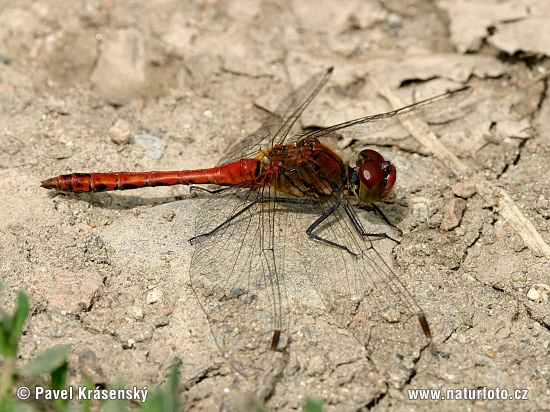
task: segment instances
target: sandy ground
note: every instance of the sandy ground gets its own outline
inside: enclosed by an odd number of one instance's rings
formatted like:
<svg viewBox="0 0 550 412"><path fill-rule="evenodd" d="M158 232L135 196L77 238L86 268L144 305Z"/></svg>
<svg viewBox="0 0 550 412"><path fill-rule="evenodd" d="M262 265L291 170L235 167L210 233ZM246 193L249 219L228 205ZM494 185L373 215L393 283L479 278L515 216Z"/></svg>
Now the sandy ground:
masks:
<svg viewBox="0 0 550 412"><path fill-rule="evenodd" d="M541 236L548 243L550 157L547 43L550 12L544 2L474 2L384 1L308 2L230 1L26 2L0 2L0 276L5 285L2 304L11 308L18 289L25 289L32 297L32 313L21 343L21 365L53 344L71 344L70 383L78 386L86 376L103 385L122 381L126 387L162 385L172 360L181 359L182 402L186 410L240 409L248 399L260 400L273 410L299 410L308 394L323 399L327 410L548 410L550 403L550 257L533 247L505 220L501 196L485 196L479 185L501 187ZM392 156L400 175L384 212L405 233L387 259L427 315L439 356L428 349L419 329L400 330L416 349L404 354L379 344L378 358L313 309L301 319L302 338L287 348L288 361L280 371L246 383L227 365L214 344L206 318L190 288L189 267L194 218L203 202L184 188L154 188L114 194L60 195L39 188L42 179L68 172L187 169L215 165L229 143L257 129L262 113L257 105L270 109L293 87L330 65L335 67L332 79L303 117L301 125L320 127L391 109L377 91L384 85L408 103L469 84L475 89L461 113L432 125L441 142L468 168L458 176L403 131L378 138L361 135L335 143L351 153L370 143ZM407 389L468 389L528 390L528 400L411 401ZM111 129L118 120L125 120L134 139L123 143L125 133ZM468 192L473 181L478 182L478 191Z"/></svg>

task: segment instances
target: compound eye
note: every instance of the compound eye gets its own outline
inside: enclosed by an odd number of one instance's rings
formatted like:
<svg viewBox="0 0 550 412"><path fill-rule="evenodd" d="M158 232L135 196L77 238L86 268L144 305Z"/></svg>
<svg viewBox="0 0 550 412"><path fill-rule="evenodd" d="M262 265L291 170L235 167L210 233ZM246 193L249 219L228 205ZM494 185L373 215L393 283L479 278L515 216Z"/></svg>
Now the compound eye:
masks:
<svg viewBox="0 0 550 412"><path fill-rule="evenodd" d="M359 191L358 195L360 200L365 203L378 201L386 196L396 181L396 168L388 161L386 161L382 155L374 150L367 149L360 152L358 158Z"/></svg>
<svg viewBox="0 0 550 412"><path fill-rule="evenodd" d="M385 181L384 172L379 162L369 160L365 160L359 169L359 197L362 202L367 203L374 202L380 200L385 188Z"/></svg>
<svg viewBox="0 0 550 412"><path fill-rule="evenodd" d="M358 166L369 160L380 163L385 161L384 157L378 152L374 150L368 149L363 149L365 150L361 150L358 156Z"/></svg>

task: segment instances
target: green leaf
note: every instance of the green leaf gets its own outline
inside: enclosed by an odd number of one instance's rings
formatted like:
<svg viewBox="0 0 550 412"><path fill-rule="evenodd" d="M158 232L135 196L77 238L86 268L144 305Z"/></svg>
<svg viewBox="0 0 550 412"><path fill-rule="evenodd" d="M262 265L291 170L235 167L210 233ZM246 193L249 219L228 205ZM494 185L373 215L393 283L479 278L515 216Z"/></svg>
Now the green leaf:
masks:
<svg viewBox="0 0 550 412"><path fill-rule="evenodd" d="M156 391L150 394L145 404L142 405L139 409L140 412L167 412L167 409L165 409L164 398L164 394L160 391Z"/></svg>
<svg viewBox="0 0 550 412"><path fill-rule="evenodd" d="M322 401L311 397L307 397L304 407L304 412L323 412L323 405Z"/></svg>
<svg viewBox="0 0 550 412"><path fill-rule="evenodd" d="M82 412L90 412L91 408L92 400L87 398L82 400ZM95 386L91 379L85 377L84 384L86 386L87 390L92 390L96 387Z"/></svg>
<svg viewBox="0 0 550 412"><path fill-rule="evenodd" d="M8 344L11 333L11 317L4 309L0 307L0 353L7 357L7 353L9 352L8 348L9 344Z"/></svg>
<svg viewBox="0 0 550 412"><path fill-rule="evenodd" d="M18 298L16 310L13 318L12 331L12 336L13 334L17 340L21 333L29 312L29 301L27 296L24 291L20 290L18 293Z"/></svg>
<svg viewBox="0 0 550 412"><path fill-rule="evenodd" d="M105 402L103 406L102 411L103 412L125 412L126 410L126 405L124 400L118 399L110 399L106 401Z"/></svg>
<svg viewBox="0 0 550 412"><path fill-rule="evenodd" d="M10 396L6 396L1 399L0 400L0 411L3 412L14 412L15 410L15 403L12 397Z"/></svg>
<svg viewBox="0 0 550 412"><path fill-rule="evenodd" d="M170 405L170 410L175 412L179 411L179 395L180 391L179 384L179 367L182 362L178 359L172 364L171 369L169 381L168 392L170 396L171 400Z"/></svg>
<svg viewBox="0 0 550 412"><path fill-rule="evenodd" d="M4 356L12 358L16 356L19 338L29 311L29 303L27 295L23 291L19 291L17 303L13 316L8 313L4 309L0 308L0 352L4 354Z"/></svg>
<svg viewBox="0 0 550 412"><path fill-rule="evenodd" d="M139 410L141 412L154 412L158 411L167 412L175 412L179 411L179 366L181 362L180 360L176 360L172 365L170 369L170 375L167 387L166 389L157 389L152 393L149 396L145 404L142 405Z"/></svg>
<svg viewBox="0 0 550 412"><path fill-rule="evenodd" d="M59 390L66 389L67 387L68 364L66 360L60 367L54 369L51 373L51 388L55 390ZM69 399L63 399L59 398L54 400L55 405L60 412L68 410L68 405Z"/></svg>
<svg viewBox="0 0 550 412"><path fill-rule="evenodd" d="M66 368L67 359L69 351L69 346L63 345L57 345L47 349L28 364L18 371L19 375L27 377L36 376L46 373L51 373L64 366Z"/></svg>
<svg viewBox="0 0 550 412"><path fill-rule="evenodd" d="M60 390L62 389L66 389L67 382L68 368L68 363L66 362L59 367L51 371L51 388Z"/></svg>

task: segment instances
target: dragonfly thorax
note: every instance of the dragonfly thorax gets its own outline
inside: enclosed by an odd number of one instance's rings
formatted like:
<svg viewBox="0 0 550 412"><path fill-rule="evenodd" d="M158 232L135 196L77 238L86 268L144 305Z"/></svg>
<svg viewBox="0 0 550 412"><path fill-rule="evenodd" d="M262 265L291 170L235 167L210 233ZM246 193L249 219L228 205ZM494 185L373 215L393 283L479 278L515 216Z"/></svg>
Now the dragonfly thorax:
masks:
<svg viewBox="0 0 550 412"><path fill-rule="evenodd" d="M257 158L261 162L260 171L250 187L254 189L264 187L268 185L283 193L293 196L313 198L319 200L330 198L339 195L347 185L347 168L341 157L314 137L303 137L291 143L276 145L269 149L262 152Z"/></svg>

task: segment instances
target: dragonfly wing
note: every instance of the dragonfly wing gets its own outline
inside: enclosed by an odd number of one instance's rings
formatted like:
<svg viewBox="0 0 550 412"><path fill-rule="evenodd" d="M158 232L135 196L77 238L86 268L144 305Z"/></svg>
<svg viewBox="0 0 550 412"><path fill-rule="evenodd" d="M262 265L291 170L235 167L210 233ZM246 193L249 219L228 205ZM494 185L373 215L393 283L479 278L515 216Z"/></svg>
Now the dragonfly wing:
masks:
<svg viewBox="0 0 550 412"><path fill-rule="evenodd" d="M391 267L389 252L395 243L387 239L371 240L370 236L361 236L341 206L314 231L316 235L343 246L346 250L309 237L304 233L308 226L333 205L329 203L322 207L318 205L295 213L286 243L292 245L285 249L285 260L286 290L292 310L293 320L303 324L301 313L314 313L317 338L327 329L319 325L335 322L340 329L348 331L350 337L354 337L366 351L366 358L373 362L374 369L382 373L398 376L409 367L410 363L429 342L424 335L419 321L420 307ZM379 222L367 227L375 233L382 233L389 227ZM382 249L389 253L383 256ZM337 331L333 336L342 336ZM291 237L298 240L291 243ZM408 375L404 373L403 382Z"/></svg>
<svg viewBox="0 0 550 412"><path fill-rule="evenodd" d="M236 371L250 379L264 373L268 364L276 364L285 355L270 350L275 331L282 331L283 336L288 328L288 304L284 291L284 277L278 269L273 238L280 232L274 230L275 219L283 215L275 213L277 205L268 201L269 191L267 187L267 192L231 189L209 199L196 221L196 238L192 241L195 247L191 265L191 281L193 290L206 314L216 343L222 353Z"/></svg>
<svg viewBox="0 0 550 412"><path fill-rule="evenodd" d="M347 331L367 349L368 359L374 361L379 371L402 370L402 360L418 352L426 342L418 322L419 306L377 248L383 241L373 241L367 236L361 236L338 199L322 202L314 202L308 199L294 199L290 202L284 202L274 188L268 186L257 192L231 189L208 201L196 221L196 235L207 234L193 240L195 248L191 264L191 281L193 290L206 314L216 343L225 357L236 371L251 379L276 369L275 364L283 367L290 352L286 346L302 339L302 329L313 316L315 324L334 324ZM336 210L315 228L314 234L341 246L332 246L308 236L306 231L314 221L336 205ZM276 351L271 350L275 331L282 332ZM365 228L380 234L384 227ZM322 328L311 332L319 336L327 329Z"/></svg>
<svg viewBox="0 0 550 412"><path fill-rule="evenodd" d="M467 86L460 89L437 96L390 112L368 116L352 120L325 128L313 131L304 135L316 137L321 137L333 133L338 133L345 137L357 138L359 136L372 135L377 133L390 131L394 128L400 128L400 122L410 120L416 118L425 118L447 112L455 108L463 101L471 95L473 91L472 87Z"/></svg>
<svg viewBox="0 0 550 412"><path fill-rule="evenodd" d="M310 78L308 81L286 96L281 102L274 112L269 115L258 130L238 141L230 145L227 149L226 155L220 161L220 165L243 158L254 157L261 150L283 142L288 135L292 127L305 109L315 97L329 79L332 73L332 67L327 70L319 73Z"/></svg>
<svg viewBox="0 0 550 412"><path fill-rule="evenodd" d="M285 254L286 293L289 297L291 308L300 307L295 303L305 301L300 295L307 291L313 291L322 305L338 326L351 332L367 350L368 358L374 361L379 370L402 370L401 360L418 353L428 342L423 333L418 317L422 316L421 308L391 267L389 252L396 243L388 239L376 239L364 233L378 234L383 233L390 227L379 219L367 226L369 214L366 210L353 210L346 200L335 195L323 202L295 205L288 218L290 223L286 226L287 236ZM308 228L313 228L312 234L324 240L315 239L306 235ZM302 173L316 174L317 171L303 167ZM383 255L378 249L386 246L387 256ZM318 223L319 217L325 215L325 219ZM316 220L318 225L311 227Z"/></svg>

